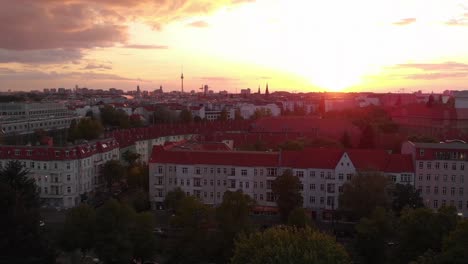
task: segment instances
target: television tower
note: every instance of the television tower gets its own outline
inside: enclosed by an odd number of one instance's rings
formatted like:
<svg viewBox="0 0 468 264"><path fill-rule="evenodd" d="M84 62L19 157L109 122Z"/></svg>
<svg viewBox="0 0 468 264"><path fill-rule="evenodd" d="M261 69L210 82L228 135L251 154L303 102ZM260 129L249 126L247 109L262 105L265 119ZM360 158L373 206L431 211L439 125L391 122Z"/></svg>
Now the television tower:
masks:
<svg viewBox="0 0 468 264"><path fill-rule="evenodd" d="M180 79L181 77L181 92L184 93L183 80L184 78L183 73L183 69L182 67L181 75Z"/></svg>

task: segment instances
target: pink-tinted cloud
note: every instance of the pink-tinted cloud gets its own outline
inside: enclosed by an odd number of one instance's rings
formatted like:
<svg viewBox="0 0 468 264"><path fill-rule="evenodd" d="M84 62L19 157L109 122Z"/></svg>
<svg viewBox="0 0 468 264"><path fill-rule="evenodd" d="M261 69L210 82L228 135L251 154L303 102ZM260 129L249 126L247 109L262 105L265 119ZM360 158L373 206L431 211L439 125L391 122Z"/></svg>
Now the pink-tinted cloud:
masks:
<svg viewBox="0 0 468 264"><path fill-rule="evenodd" d="M416 22L417 21L416 18L406 18L402 19L391 24L399 26L404 26L412 24Z"/></svg>
<svg viewBox="0 0 468 264"><path fill-rule="evenodd" d="M399 64L395 66L398 68L410 68L417 69L425 71L429 71L440 70L446 71L461 70L467 70L468 72L468 64L455 62L445 62L443 63L419 63L403 64Z"/></svg>
<svg viewBox="0 0 468 264"><path fill-rule="evenodd" d="M419 71L420 72L405 74L395 74L394 76L401 78L417 80L432 80L443 79L464 78L468 77L468 64L455 62L446 62L444 63L424 63L402 64L397 65L391 68L395 70L406 70L410 69Z"/></svg>
<svg viewBox="0 0 468 264"><path fill-rule="evenodd" d="M204 28L209 27L209 24L207 22L200 20L196 21L195 21L188 24L187 25L191 27Z"/></svg>
<svg viewBox="0 0 468 264"><path fill-rule="evenodd" d="M0 36L0 48L14 50L55 49L61 48L72 49L82 48L105 47L111 46L118 42L123 42L127 40L127 28L113 19L101 14L100 10L92 7L83 3L72 3L68 4L64 3L43 2L27 0L21 0L22 3L12 0L0 0Z"/></svg>
<svg viewBox="0 0 468 264"><path fill-rule="evenodd" d="M91 63L89 63L82 69L87 70L111 70L112 68L112 66L111 65L101 64Z"/></svg>
<svg viewBox="0 0 468 264"><path fill-rule="evenodd" d="M83 72L63 72L49 71L51 72L36 70L14 70L6 68L0 68L0 78L4 81L19 80L17 81L38 80L62 80L66 79L77 80L101 80L124 81L136 81L147 82L144 80L133 78L126 77L114 74L103 73L99 73L91 71Z"/></svg>
<svg viewBox="0 0 468 264"><path fill-rule="evenodd" d="M30 64L58 64L71 62L76 64L82 58L84 54L81 50L75 49L60 49L38 50L30 50L22 51L12 50L0 49L0 63L7 63L14 62Z"/></svg>
<svg viewBox="0 0 468 264"><path fill-rule="evenodd" d="M117 45L123 45L123 47L139 49L165 49L169 47L162 45L142 45L132 44L126 45L128 41L128 29L127 24L134 21L146 23L156 29L161 29L164 25L177 20L197 15L207 14L221 7L243 3L249 1L226 0L113 0L0 0L0 49L16 51L42 50L36 52L46 54L57 52L52 50L75 50L82 53L80 50L98 47L109 47ZM27 53L16 53L8 56L3 55L3 61L14 61L28 63ZM44 55L36 55L48 61Z"/></svg>
<svg viewBox="0 0 468 264"><path fill-rule="evenodd" d="M130 44L122 46L122 48L139 49L166 49L170 48L166 45L154 45L136 44Z"/></svg>

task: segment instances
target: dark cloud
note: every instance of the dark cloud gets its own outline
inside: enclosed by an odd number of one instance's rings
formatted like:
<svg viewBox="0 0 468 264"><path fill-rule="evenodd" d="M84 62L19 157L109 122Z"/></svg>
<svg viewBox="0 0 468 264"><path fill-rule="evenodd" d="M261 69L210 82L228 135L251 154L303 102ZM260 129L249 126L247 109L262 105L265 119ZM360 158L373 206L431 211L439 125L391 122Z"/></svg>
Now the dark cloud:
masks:
<svg viewBox="0 0 468 264"><path fill-rule="evenodd" d="M394 24L392 25L403 26L408 25L416 22L416 18L405 18L403 19L402 19L391 24Z"/></svg>
<svg viewBox="0 0 468 264"><path fill-rule="evenodd" d="M141 81L140 79L130 78L117 75L116 74L98 73L92 71L86 72L65 72L65 73L53 71L48 72L36 70L13 70L6 68L0 68L0 78L5 81L10 80L62 80L66 79L85 80L101 80L124 81Z"/></svg>
<svg viewBox="0 0 468 264"><path fill-rule="evenodd" d="M12 50L27 50L64 48L69 49L104 47L112 46L117 42L123 42L127 40L127 27L119 23L115 17L109 17L102 13L102 9L96 8L81 2L74 2L70 3L64 2L44 1L20 0L21 3L15 0L0 0L0 36L0 48Z"/></svg>
<svg viewBox="0 0 468 264"><path fill-rule="evenodd" d="M187 24L187 26L200 28L204 28L209 27L209 24L207 22L200 20L196 21L195 21L191 23Z"/></svg>
<svg viewBox="0 0 468 264"><path fill-rule="evenodd" d="M60 49L38 50L32 50L22 51L12 50L0 49L0 63L7 63L14 62L32 64L58 64L72 62L81 59L84 54L81 50L75 49Z"/></svg>
<svg viewBox="0 0 468 264"><path fill-rule="evenodd" d="M128 36L126 23L132 21L144 22L156 28L160 28L167 23L187 17L209 13L223 6L239 4L247 1L219 0L220 1L204 0L102 0L98 1L82 0L0 0L0 48L12 50L22 50L68 48L81 48L106 47L112 46L118 43L126 43Z"/></svg>
<svg viewBox="0 0 468 264"><path fill-rule="evenodd" d="M168 49L169 47L165 45L154 45L136 44L127 44L129 45L120 46L123 48L140 49Z"/></svg>

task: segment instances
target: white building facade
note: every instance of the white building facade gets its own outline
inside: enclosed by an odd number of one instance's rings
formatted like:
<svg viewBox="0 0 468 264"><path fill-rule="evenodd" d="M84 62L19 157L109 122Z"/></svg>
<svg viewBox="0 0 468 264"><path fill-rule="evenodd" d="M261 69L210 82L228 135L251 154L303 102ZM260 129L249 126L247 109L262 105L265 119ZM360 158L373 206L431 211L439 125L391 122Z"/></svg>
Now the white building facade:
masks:
<svg viewBox="0 0 468 264"><path fill-rule="evenodd" d="M32 133L37 130L45 130L64 129L69 127L72 120L80 118L75 113L67 108L63 104L57 103L20 103L16 102L14 103L0 103L0 130L6 134L25 134Z"/></svg>
<svg viewBox="0 0 468 264"><path fill-rule="evenodd" d="M228 190L232 191L241 190L250 196L262 207L276 207L275 198L271 188L273 182L284 170L289 169L300 179L302 186L303 206L311 211L313 215L325 218L326 213L339 207L338 197L345 182L349 181L356 172L368 169L362 161L362 155L372 155L379 158L375 159L377 171L389 176L396 182L400 183L413 184L414 174L410 155L389 154L379 151L362 152L357 150L347 152L337 149L310 149L302 151L262 152L216 151L175 151L162 147L154 147L149 166L149 188L150 200L154 209L161 206L167 193L179 187L188 195L193 195L199 198L205 203L215 206L221 203L224 192Z"/></svg>
<svg viewBox="0 0 468 264"><path fill-rule="evenodd" d="M115 139L105 139L77 145L64 147L34 146L0 146L0 169L4 167L9 161L16 160L22 163L24 167L30 171L30 175L35 181L39 189L40 197L46 207L51 207L69 208L76 206L81 203L82 195L91 193L97 188L103 186L104 182L100 175L100 167L106 162L110 160L119 158L119 146Z"/></svg>
<svg viewBox="0 0 468 264"><path fill-rule="evenodd" d="M415 176L415 187L420 190L426 206L435 210L442 206L455 206L460 214L467 218L468 214L468 144L461 142L439 143L414 143L409 141L402 144L402 153L411 154L414 160Z"/></svg>

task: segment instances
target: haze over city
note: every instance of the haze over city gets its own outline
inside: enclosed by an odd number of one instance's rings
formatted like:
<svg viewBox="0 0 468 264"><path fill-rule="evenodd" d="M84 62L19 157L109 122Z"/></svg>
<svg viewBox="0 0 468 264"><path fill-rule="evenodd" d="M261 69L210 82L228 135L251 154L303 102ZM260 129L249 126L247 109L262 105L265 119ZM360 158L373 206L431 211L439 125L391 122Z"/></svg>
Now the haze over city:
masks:
<svg viewBox="0 0 468 264"><path fill-rule="evenodd" d="M354 1L319 1L243 0L203 1L195 0L173 1L91 1L87 0L45 1L24 0L20 3L16 1L0 0L0 91L14 91L75 86L106 89L112 87L126 90L135 89L137 84L144 90L153 90L162 85L165 91L180 90L180 74L183 69L185 91L196 90L206 83L215 91L225 90L232 92L247 88L255 89L269 83L271 92L280 90L294 92L333 91L410 92L421 90L426 92L463 89L468 78L468 1L407 0L389 1L358 0Z"/></svg>

